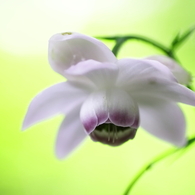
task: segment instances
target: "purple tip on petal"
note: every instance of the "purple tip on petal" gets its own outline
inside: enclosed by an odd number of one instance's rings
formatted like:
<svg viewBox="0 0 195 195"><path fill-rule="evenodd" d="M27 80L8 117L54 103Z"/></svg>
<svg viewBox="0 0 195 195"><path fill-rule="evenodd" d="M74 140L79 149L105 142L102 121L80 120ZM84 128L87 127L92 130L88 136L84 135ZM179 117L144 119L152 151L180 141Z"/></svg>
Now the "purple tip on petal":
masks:
<svg viewBox="0 0 195 195"><path fill-rule="evenodd" d="M96 115L98 120L98 124L101 124L108 120L108 113L107 112L104 112L100 113L95 113L98 115Z"/></svg>
<svg viewBox="0 0 195 195"><path fill-rule="evenodd" d="M91 119L87 119L86 121L83 121L83 125L87 133L88 134L89 134L94 130L97 125L97 118L89 118Z"/></svg>
<svg viewBox="0 0 195 195"><path fill-rule="evenodd" d="M133 125L132 123L131 128L138 129L138 128L140 125L140 117L138 115L134 120Z"/></svg>
<svg viewBox="0 0 195 195"><path fill-rule="evenodd" d="M116 112L114 113L110 113L109 117L112 122L113 123L119 126L126 127L126 126L130 126L134 123L135 119L135 116L129 116L128 113L120 112Z"/></svg>

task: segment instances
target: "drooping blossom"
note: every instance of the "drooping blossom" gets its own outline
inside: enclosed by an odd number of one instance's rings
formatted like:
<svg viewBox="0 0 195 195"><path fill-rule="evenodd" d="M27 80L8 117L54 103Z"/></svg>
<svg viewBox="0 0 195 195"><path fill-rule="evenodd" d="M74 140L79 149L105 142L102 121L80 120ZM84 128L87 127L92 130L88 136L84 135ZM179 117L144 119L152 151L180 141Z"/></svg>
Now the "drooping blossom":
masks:
<svg viewBox="0 0 195 195"><path fill-rule="evenodd" d="M62 158L66 156L88 136L94 141L100 142L112 146L118 146L135 137L137 129L141 127L154 136L178 146L184 146L186 142L185 134L186 130L186 126L184 116L177 103L178 102L195 106L195 93L184 86L179 84L174 76L168 68L159 62L152 60L127 58L118 60L108 48L103 43L96 39L79 33L67 32L53 35L49 41L49 62L53 70L67 78L66 82L56 84L44 90L33 99L29 107L22 127L25 129L36 123L62 113L65 117L59 129L56 142L56 153L58 158Z"/></svg>

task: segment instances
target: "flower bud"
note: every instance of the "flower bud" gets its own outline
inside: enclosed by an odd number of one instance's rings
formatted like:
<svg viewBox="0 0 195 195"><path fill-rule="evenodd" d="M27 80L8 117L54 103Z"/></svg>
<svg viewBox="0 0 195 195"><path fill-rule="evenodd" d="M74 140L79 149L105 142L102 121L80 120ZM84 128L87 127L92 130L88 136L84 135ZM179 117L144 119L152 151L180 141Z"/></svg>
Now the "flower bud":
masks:
<svg viewBox="0 0 195 195"><path fill-rule="evenodd" d="M150 56L145 59L154 60L155 60L159 62L168 67L173 74L176 78L177 80L180 84L187 85L191 82L192 78L191 79L191 74L188 72L183 68L175 61L169 57L161 55L153 55L155 56Z"/></svg>

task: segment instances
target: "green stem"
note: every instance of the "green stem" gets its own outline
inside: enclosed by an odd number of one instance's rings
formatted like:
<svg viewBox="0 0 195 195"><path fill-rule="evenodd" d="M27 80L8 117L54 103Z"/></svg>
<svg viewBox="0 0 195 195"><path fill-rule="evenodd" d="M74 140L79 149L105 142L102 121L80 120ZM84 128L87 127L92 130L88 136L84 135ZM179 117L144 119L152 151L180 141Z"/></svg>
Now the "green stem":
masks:
<svg viewBox="0 0 195 195"><path fill-rule="evenodd" d="M180 149L172 149L168 150L157 156L152 160L141 168L137 174L135 175L133 179L129 184L126 189L123 195L128 195L134 186L137 182L143 175L145 172L149 170L149 169L160 161L169 156L170 155L174 154L174 153L179 151L183 149L185 149L190 146L195 142L195 137L191 137L193 138L188 139L187 143L185 147Z"/></svg>
<svg viewBox="0 0 195 195"><path fill-rule="evenodd" d="M161 154L156 157L151 161L141 168L140 170L135 176L126 189L123 195L128 195L131 190L136 183L142 176L144 173L157 163L166 157L167 157L172 154L178 151L180 149L172 149L170 150L169 150Z"/></svg>
<svg viewBox="0 0 195 195"><path fill-rule="evenodd" d="M112 50L112 51L115 55L116 56L117 56L119 51L121 47L124 43L126 40L126 38L121 37L116 39L116 43Z"/></svg>
<svg viewBox="0 0 195 195"><path fill-rule="evenodd" d="M103 37L103 39L111 40L115 40L116 41L116 45L114 46L113 50L112 50L115 55L117 55L119 50L124 43L128 40L139 40L150 44L156 47L166 54L167 55L174 59L176 59L175 55L174 54L171 49L170 49L159 43L153 40L142 36L131 35L129 36L119 36L107 37Z"/></svg>

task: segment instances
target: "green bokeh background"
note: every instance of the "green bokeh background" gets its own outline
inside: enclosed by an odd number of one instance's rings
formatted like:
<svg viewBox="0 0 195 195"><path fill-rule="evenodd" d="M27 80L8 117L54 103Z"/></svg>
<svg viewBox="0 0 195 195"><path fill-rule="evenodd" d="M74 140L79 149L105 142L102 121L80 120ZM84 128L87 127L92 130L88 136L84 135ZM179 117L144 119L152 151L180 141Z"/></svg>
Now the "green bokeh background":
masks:
<svg viewBox="0 0 195 195"><path fill-rule="evenodd" d="M195 24L195 1L191 0L136 0L106 0L71 0L31 0L27 1L21 0L0 0L0 22L1 26L0 37L0 137L0 195L118 195L122 194L127 185L140 168L155 156L173 146L151 136L140 128L135 139L115 148L92 142L89 138L73 153L67 159L60 161L55 158L54 151L54 146L57 130L63 117L59 116L36 125L30 128L25 132L21 132L21 124L30 101L36 94L45 88L64 80L61 76L52 71L47 61L47 48L48 40L52 34L65 31L76 31L93 36L109 35L138 34L152 38L167 46L179 30L185 30ZM191 195L195 194L194 182L195 178L195 145L193 145L181 155L173 155L160 163L145 174L132 190L131 195ZM192 35L184 45L178 50L177 55L186 69L195 75L195 35ZM143 57L160 52L151 46L135 41L126 43L120 52L118 57ZM189 106L182 106L186 116L189 137L195 135L195 126L194 121L195 109ZM113 42L105 42L112 49Z"/></svg>

